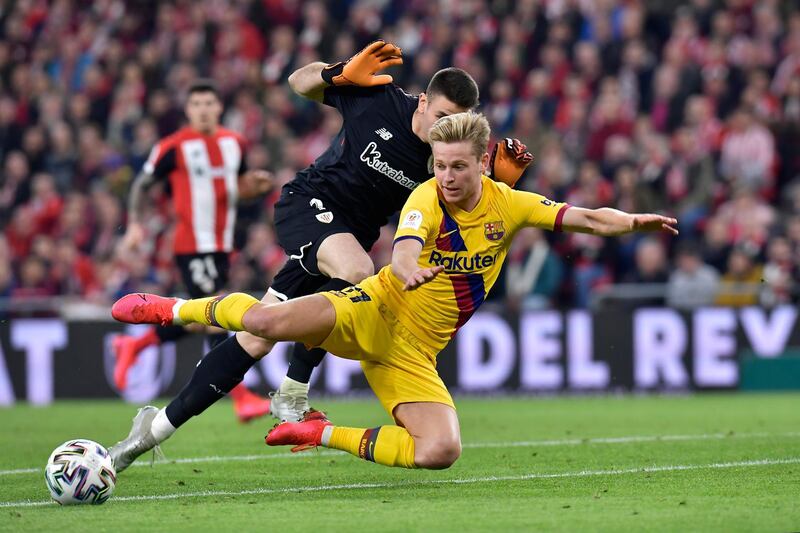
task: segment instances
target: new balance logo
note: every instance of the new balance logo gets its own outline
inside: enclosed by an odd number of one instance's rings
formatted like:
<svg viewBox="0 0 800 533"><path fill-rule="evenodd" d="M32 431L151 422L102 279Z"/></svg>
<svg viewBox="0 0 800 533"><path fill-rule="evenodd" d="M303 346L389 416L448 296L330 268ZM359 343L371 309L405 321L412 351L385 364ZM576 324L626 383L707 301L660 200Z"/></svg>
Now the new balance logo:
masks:
<svg viewBox="0 0 800 533"><path fill-rule="evenodd" d="M382 139L386 141L390 140L393 136L386 128L381 128L375 131L375 133L379 135Z"/></svg>

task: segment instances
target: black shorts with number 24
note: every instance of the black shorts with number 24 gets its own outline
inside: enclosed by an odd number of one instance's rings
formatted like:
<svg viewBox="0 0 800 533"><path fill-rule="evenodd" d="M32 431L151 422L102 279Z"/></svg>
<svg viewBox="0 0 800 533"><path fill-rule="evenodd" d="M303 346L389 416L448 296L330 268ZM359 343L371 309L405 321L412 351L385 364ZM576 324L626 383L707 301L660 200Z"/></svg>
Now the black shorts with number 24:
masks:
<svg viewBox="0 0 800 533"><path fill-rule="evenodd" d="M176 255L175 258L187 291L192 298L199 298L214 295L224 290L227 284L229 276L229 253L223 252L200 254L184 254Z"/></svg>

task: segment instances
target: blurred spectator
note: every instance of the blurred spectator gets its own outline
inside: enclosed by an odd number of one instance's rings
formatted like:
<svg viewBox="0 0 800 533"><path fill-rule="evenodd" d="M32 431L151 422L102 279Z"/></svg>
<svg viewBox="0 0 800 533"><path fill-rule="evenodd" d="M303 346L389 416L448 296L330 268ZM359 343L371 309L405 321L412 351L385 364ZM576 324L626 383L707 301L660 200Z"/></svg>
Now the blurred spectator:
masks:
<svg viewBox="0 0 800 533"><path fill-rule="evenodd" d="M667 305L681 309L692 309L698 307L707 306L713 303L718 290L719 274L713 267L704 263L699 249L694 245L688 242L680 246L676 254L676 269L669 276L667 292Z"/></svg>
<svg viewBox="0 0 800 533"><path fill-rule="evenodd" d="M11 297L21 299L32 297L40 297L53 296L58 294L57 287L48 277L47 268L45 262L37 256L31 255L23 260L19 270L19 278L18 282L11 291Z"/></svg>
<svg viewBox="0 0 800 533"><path fill-rule="evenodd" d="M514 310L551 308L553 296L557 293L563 279L563 266L560 259L554 252L545 239L541 230L534 228L525 228L517 233L508 255L507 262L505 266L506 294L508 305Z"/></svg>
<svg viewBox="0 0 800 533"><path fill-rule="evenodd" d="M39 234L50 234L54 232L63 206L63 202L55 187L55 183L51 175L47 174L38 174L33 177L32 188L32 196L29 202L32 219L28 222L33 225L35 232Z"/></svg>
<svg viewBox="0 0 800 533"><path fill-rule="evenodd" d="M636 248L635 261L635 270L627 277L626 281L634 283L666 283L668 280L666 252L664 245L660 241L655 238L648 237L640 241Z"/></svg>
<svg viewBox="0 0 800 533"><path fill-rule="evenodd" d="M727 269L720 281L719 288L715 301L716 305L739 307L758 304L763 270L761 265L757 263L757 249L751 244L743 244L734 248L729 256Z"/></svg>
<svg viewBox="0 0 800 533"><path fill-rule="evenodd" d="M705 228L704 239L702 247L702 252L703 262L708 264L714 268L719 272L723 272L727 269L728 257L732 248L732 240L729 235L729 231L726 223L721 217L713 217L707 221Z"/></svg>
<svg viewBox="0 0 800 533"><path fill-rule="evenodd" d="M761 295L761 303L768 306L791 303L794 299L795 293L793 285L797 283L798 277L790 243L785 237L776 237L769 244L767 250L767 260L763 270L763 281L764 285Z"/></svg>
<svg viewBox="0 0 800 533"><path fill-rule="evenodd" d="M670 203L674 206L673 211L679 222L679 227L683 238L693 238L698 230L700 224L710 212L714 191L714 171L712 158L697 145L689 128L680 128L673 134L672 145L673 156L664 179L664 194Z"/></svg>
<svg viewBox="0 0 800 533"><path fill-rule="evenodd" d="M748 240L760 245L764 244L768 236L768 230L776 219L775 208L763 200L748 186L737 186L733 193L733 197L718 208L717 216L726 227L729 241L735 243Z"/></svg>
<svg viewBox="0 0 800 533"><path fill-rule="evenodd" d="M7 217L13 216L13 209L27 202L30 195L30 169L27 159L23 153L18 151L15 151L8 154L3 165L3 180L0 186L0 211L3 215L3 223L9 222Z"/></svg>
<svg viewBox="0 0 800 533"><path fill-rule="evenodd" d="M721 146L720 167L721 174L736 186L747 186L757 190L761 190L772 186L772 168L775 152L774 141L771 133L755 119L751 111L745 108L739 108L732 116L729 121L729 131L725 136Z"/></svg>
<svg viewBox="0 0 800 533"><path fill-rule="evenodd" d="M610 204L613 196L613 189L609 182L602 176L596 164L590 161L586 161L581 164L575 184L566 195L565 201L570 204L588 208L599 208Z"/></svg>
<svg viewBox="0 0 800 533"><path fill-rule="evenodd" d="M605 145L609 138L615 135L630 137L633 131L633 123L624 107L619 95L613 92L600 95L591 115L589 126L589 136L586 149L586 157L594 161L601 161L605 151Z"/></svg>
<svg viewBox="0 0 800 533"><path fill-rule="evenodd" d="M72 241L68 239L61 239L55 246L55 251L49 275L54 282L58 284L61 294L68 295L75 295L85 297L98 290L95 267L90 258L80 252Z"/></svg>

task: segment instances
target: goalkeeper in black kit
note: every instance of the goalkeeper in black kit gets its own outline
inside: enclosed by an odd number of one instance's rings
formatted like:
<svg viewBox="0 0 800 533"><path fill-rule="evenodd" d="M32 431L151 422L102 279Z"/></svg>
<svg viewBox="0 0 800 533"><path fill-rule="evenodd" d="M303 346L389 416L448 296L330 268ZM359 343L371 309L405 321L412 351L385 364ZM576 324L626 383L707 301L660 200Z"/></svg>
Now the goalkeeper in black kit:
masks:
<svg viewBox="0 0 800 533"><path fill-rule="evenodd" d="M313 62L292 73L287 82L297 94L337 109L343 117L343 126L324 153L312 165L298 172L294 180L285 185L275 209L274 223L278 239L290 259L276 277L261 301L272 303L324 291L344 289L374 274L374 266L368 252L379 237L380 227L401 208L413 189L433 176L433 160L427 132L438 118L474 109L479 104L479 89L470 75L459 68L446 68L433 75L425 92L413 97L394 84L390 75L378 73L388 67L402 64L402 50L390 43L375 41L345 62L328 64ZM166 439L191 417L200 414L239 383L247 371L273 348L271 342L243 331L214 347L199 364L186 387L165 408L145 407L136 416L129 436L110 449L117 471L125 469L134 459ZM325 417L309 407L308 396L310 375L325 355L324 349L308 349L296 343L285 379L271 400L271 413L283 422ZM522 143L510 138L496 144L489 166L494 178L513 186L533 158Z"/></svg>

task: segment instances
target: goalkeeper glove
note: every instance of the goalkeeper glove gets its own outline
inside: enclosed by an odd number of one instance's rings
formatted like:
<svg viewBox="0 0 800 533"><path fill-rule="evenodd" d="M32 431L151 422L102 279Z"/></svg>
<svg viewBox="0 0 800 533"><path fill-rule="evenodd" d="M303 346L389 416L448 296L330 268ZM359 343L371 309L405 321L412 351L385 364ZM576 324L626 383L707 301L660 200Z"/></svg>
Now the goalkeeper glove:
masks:
<svg viewBox="0 0 800 533"><path fill-rule="evenodd" d="M506 138L497 142L492 152L489 166L492 178L513 187L533 160L533 156L527 149L526 145L517 139Z"/></svg>
<svg viewBox="0 0 800 533"><path fill-rule="evenodd" d="M326 83L337 86L350 85L369 87L391 83L393 80L392 76L385 74L376 76L375 73L388 67L402 64L402 50L393 44L378 40L371 43L352 57L346 61L327 65L322 71L321 76Z"/></svg>

